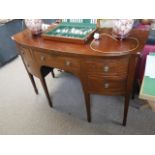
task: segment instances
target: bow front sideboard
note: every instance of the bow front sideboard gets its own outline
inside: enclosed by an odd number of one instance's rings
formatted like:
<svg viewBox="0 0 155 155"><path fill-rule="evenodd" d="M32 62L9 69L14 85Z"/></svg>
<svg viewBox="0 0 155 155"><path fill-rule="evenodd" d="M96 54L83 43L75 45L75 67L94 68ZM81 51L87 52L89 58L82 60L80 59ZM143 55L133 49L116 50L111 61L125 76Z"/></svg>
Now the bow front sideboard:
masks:
<svg viewBox="0 0 155 155"><path fill-rule="evenodd" d="M11 37L16 43L18 49L24 64L27 72L34 87L35 92L38 93L33 77L34 76L38 77L41 82L48 100L50 106L52 107L52 101L48 91L44 77L55 68L61 69L68 72L72 73L80 79L82 86L84 95L88 122L92 121L91 120L91 107L90 94L113 95L120 95L125 97L124 110L123 125L126 125L130 96L132 90L137 60L139 54L142 50L145 43L147 39L148 33L147 31L137 30L132 30L129 36L137 38L139 42L139 46L135 50L131 51L127 51L128 47L134 45L129 45L124 43L124 41L120 42L116 44L113 40L108 37L103 38L105 39L98 40L98 42L95 46L103 52L97 52L91 49L90 46L91 40L87 43L83 45L79 44L68 43L56 41L46 40L39 36L34 38L27 29L13 36ZM111 29L101 29L97 32L111 34Z"/></svg>

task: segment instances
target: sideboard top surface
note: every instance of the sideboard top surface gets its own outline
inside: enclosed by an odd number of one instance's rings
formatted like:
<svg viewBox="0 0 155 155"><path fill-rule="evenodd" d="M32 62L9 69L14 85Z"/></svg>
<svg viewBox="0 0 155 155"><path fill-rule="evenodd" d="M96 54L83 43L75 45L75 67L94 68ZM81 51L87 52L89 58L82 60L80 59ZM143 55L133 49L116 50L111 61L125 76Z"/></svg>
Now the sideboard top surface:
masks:
<svg viewBox="0 0 155 155"><path fill-rule="evenodd" d="M33 37L28 29L25 29L25 30L16 34L12 36L12 39L18 43L19 44L36 48L41 49L47 49L47 52L60 52L64 54L82 55L89 56L119 56L128 54L130 53L125 51L127 51L129 45L122 43L118 45L115 44L113 39L109 39L109 37L104 37L104 39L100 41L100 50L102 50L102 53L94 51L90 48L90 44L92 40L90 40L87 44L81 45L82 44L69 43L61 42L57 41L47 40L41 37L42 36L34 37ZM147 31L135 29L133 29L130 33L130 35L128 36L136 38L139 42L139 46L134 51L130 52L131 54L135 54L138 52L142 51L143 48L147 40L148 34L149 32ZM112 29L106 28L104 29L99 29L98 32L101 33L111 34ZM122 45L124 50L120 50Z"/></svg>

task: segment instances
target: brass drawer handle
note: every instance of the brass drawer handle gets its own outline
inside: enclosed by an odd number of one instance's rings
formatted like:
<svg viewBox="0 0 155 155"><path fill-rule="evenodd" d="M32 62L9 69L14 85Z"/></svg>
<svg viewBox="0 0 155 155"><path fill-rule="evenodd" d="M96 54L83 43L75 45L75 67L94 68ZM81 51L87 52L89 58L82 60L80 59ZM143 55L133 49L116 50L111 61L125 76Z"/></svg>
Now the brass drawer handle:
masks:
<svg viewBox="0 0 155 155"><path fill-rule="evenodd" d="M41 56L41 61L44 61L45 60L45 56Z"/></svg>
<svg viewBox="0 0 155 155"><path fill-rule="evenodd" d="M66 66L70 66L71 64L71 62L70 61L66 61L65 64Z"/></svg>
<svg viewBox="0 0 155 155"><path fill-rule="evenodd" d="M107 88L105 89L109 88L109 83L105 83L104 86L104 88Z"/></svg>
<svg viewBox="0 0 155 155"><path fill-rule="evenodd" d="M108 72L109 70L109 66L104 66L104 72Z"/></svg>

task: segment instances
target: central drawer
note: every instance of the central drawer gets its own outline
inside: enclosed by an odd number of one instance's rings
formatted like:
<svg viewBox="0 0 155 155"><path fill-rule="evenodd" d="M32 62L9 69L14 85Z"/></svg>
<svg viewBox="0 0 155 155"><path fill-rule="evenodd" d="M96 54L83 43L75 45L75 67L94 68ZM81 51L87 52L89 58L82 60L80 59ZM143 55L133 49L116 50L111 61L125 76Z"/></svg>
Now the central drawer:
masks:
<svg viewBox="0 0 155 155"><path fill-rule="evenodd" d="M99 93L107 95L117 95L124 94L126 90L126 79L122 80L111 80L99 77L89 77L88 80L88 88L89 92L94 93Z"/></svg>
<svg viewBox="0 0 155 155"><path fill-rule="evenodd" d="M35 52L35 56L38 63L43 66L43 65L45 66L49 66L49 67L62 69L66 71L80 71L80 60L77 59L72 57L61 56L49 54L44 53L40 52Z"/></svg>
<svg viewBox="0 0 155 155"><path fill-rule="evenodd" d="M87 60L85 63L85 69L88 75L93 75L114 76L122 76L120 75L126 76L128 72L129 57L125 56L126 57L119 57L114 59L112 58L97 59L91 60Z"/></svg>

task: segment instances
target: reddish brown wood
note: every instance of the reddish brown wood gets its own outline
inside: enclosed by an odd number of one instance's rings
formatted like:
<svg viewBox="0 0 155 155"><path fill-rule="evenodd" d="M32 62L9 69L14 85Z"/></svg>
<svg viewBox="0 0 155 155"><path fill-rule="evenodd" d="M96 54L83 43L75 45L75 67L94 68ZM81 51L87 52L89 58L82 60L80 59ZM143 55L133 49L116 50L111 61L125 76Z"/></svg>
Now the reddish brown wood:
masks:
<svg viewBox="0 0 155 155"><path fill-rule="evenodd" d="M125 99L124 112L123 122L122 125L125 126L126 126L127 118L128 111L129 105L130 95L128 94L125 95Z"/></svg>
<svg viewBox="0 0 155 155"><path fill-rule="evenodd" d="M34 88L36 94L38 95L38 90L35 83L33 75L28 72L27 72L31 81Z"/></svg>
<svg viewBox="0 0 155 155"><path fill-rule="evenodd" d="M139 47L133 51L129 52L127 50L133 47L135 43L131 41L127 42L125 40L121 42L115 43L107 37L100 41L99 42L99 46L95 45L97 49L102 50L102 53L93 51L90 47L90 42L84 45L70 43L66 43L57 41L45 40L41 37L33 37L29 31L26 30L13 36L12 39L16 42L26 68L28 72L37 77L41 80L43 87L51 107L52 105L45 81L42 77L42 73L41 71L43 66L53 69L54 68L58 68L72 73L78 77L81 81L82 87L84 92L87 115L87 120L91 121L90 95L92 93L107 95L123 95L125 98L124 117L123 121L123 125L126 125L127 116L129 104L129 97L131 93L134 78L136 62L138 52L142 51L144 45L146 41L148 35L147 31L136 30L132 30L130 34L131 37L136 37L139 41ZM107 33L111 34L111 29L101 29L98 33Z"/></svg>
<svg viewBox="0 0 155 155"><path fill-rule="evenodd" d="M12 37L12 39L22 45L24 45L26 46L44 50L44 53L50 53L58 55L61 53L63 55L69 55L81 57L81 56L88 57L99 57L101 58L103 56L118 56L125 55L128 54L123 52L117 51L111 51L111 49L114 45L110 43L108 37L105 41L106 43L109 42L105 50L104 48L103 53L101 53L95 52L90 49L89 43L84 45L74 44L70 43L66 43L57 41L45 40L41 37L33 37L30 32L30 31L26 29L26 30L17 34ZM130 36L135 37L139 40L140 44L139 48L132 52L132 54L136 54L136 53L141 51L146 41L147 35L148 37L148 33L147 31L139 30L132 30L130 34ZM111 34L111 29L102 29L104 30L100 30L100 32L108 33ZM104 45L104 42L101 43ZM107 53L104 53L105 52Z"/></svg>
<svg viewBox="0 0 155 155"><path fill-rule="evenodd" d="M35 57L35 58L37 62L41 67L42 65L56 68L63 69L67 71L76 71L74 72L80 71L80 60L76 59L77 58L66 56L68 57L64 56L60 57L60 55L57 55L53 54L49 55L46 53L38 51L37 51L34 53Z"/></svg>
<svg viewBox="0 0 155 155"><path fill-rule="evenodd" d="M126 84L126 80L110 80L107 78L96 76L89 76L88 81L88 91L92 93L104 93L106 95L116 95L123 94L124 91L125 93Z"/></svg>
<svg viewBox="0 0 155 155"><path fill-rule="evenodd" d="M91 122L91 107L90 103L91 105L90 100L90 95L87 91L83 90L85 99L86 104L85 102L86 106L87 117L87 121L90 122Z"/></svg>
<svg viewBox="0 0 155 155"><path fill-rule="evenodd" d="M29 72L27 67L26 64L27 60L26 62L24 58L25 57L24 53L25 55L25 51L22 47L18 46L18 43L17 46L20 52L21 56L22 59L26 70L32 84L34 89L35 93L38 94L38 89L37 89L33 75Z"/></svg>
<svg viewBox="0 0 155 155"><path fill-rule="evenodd" d="M45 79L41 74L40 79L41 83L44 89L44 91L48 100L49 106L52 107L53 107L52 102L50 98L50 97L46 83Z"/></svg>
<svg viewBox="0 0 155 155"><path fill-rule="evenodd" d="M129 57L128 55L126 56L121 56L116 59L115 57L113 58L106 58L98 59L100 58L94 59L90 59L85 61L85 63L84 67L88 75L92 76L96 75L101 76L108 76L108 77L110 76L114 78L115 79L116 77L114 76L118 76L118 78L122 78L121 77L122 74L122 77L126 77L128 72Z"/></svg>
<svg viewBox="0 0 155 155"><path fill-rule="evenodd" d="M129 104L130 96L131 93L133 88L133 82L135 75L136 65L137 59L139 55L138 54L136 55L130 55L130 60L128 70L128 76L126 89L125 93L126 91L125 100L124 113L123 122L123 126L126 126L127 118Z"/></svg>

